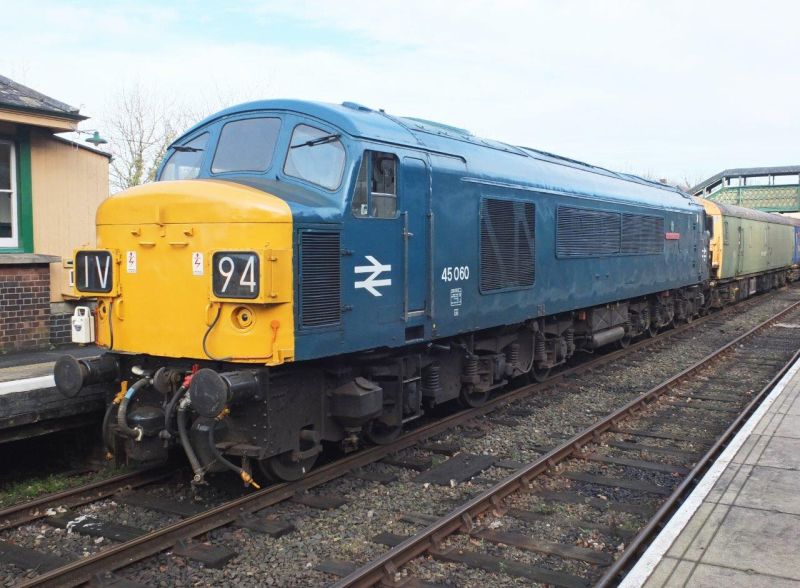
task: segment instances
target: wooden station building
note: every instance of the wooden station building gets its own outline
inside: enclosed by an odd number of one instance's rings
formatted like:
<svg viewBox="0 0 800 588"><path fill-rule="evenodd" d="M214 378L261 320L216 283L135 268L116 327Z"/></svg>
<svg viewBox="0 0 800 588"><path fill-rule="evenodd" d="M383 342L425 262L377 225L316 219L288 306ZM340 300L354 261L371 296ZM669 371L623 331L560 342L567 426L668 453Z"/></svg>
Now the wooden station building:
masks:
<svg viewBox="0 0 800 588"><path fill-rule="evenodd" d="M62 297L68 278L61 259L69 259L74 247L94 243L94 221L96 208L108 195L108 172L110 155L97 149L60 137L56 133L75 131L86 118L77 109L0 75L0 353L29 349L41 349L70 341L69 318L73 311L72 305Z"/></svg>

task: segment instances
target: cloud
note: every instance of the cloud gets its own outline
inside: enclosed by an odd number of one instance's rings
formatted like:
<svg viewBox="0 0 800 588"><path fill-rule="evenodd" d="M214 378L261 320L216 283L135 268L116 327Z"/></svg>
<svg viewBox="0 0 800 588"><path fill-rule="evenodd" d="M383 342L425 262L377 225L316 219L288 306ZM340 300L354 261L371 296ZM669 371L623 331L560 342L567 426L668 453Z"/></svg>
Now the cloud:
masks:
<svg viewBox="0 0 800 588"><path fill-rule="evenodd" d="M134 81L165 97L197 109L209 104L257 97L292 97L339 102L349 99L400 114L418 116L468 128L477 134L553 151L608 167L676 178L710 175L725 167L795 163L795 139L800 128L794 111L800 76L793 62L800 46L795 30L800 6L790 2L774 4L767 15L762 5L739 2L488 2L473 0L457 3L411 0L395 5L371 2L245 2L228 6L207 2L176 2L166 8L148 2L12 4L3 19L18 24L0 38L0 68L11 77L77 106L97 118L88 125L100 125L111 96Z"/></svg>

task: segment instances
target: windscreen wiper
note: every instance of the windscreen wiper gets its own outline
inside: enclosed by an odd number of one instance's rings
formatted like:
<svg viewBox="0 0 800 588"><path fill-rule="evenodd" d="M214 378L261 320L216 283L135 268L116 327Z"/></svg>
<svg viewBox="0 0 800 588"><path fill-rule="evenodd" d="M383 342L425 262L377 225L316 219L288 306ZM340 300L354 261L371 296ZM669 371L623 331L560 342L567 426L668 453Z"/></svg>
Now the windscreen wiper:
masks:
<svg viewBox="0 0 800 588"><path fill-rule="evenodd" d="M194 147L186 146L175 146L171 148L175 151L182 152L198 152L203 151L203 149Z"/></svg>
<svg viewBox="0 0 800 588"><path fill-rule="evenodd" d="M290 150L291 149L302 147L307 147L314 146L331 142L340 138L341 134L330 134L318 138L307 141L306 142L290 146Z"/></svg>

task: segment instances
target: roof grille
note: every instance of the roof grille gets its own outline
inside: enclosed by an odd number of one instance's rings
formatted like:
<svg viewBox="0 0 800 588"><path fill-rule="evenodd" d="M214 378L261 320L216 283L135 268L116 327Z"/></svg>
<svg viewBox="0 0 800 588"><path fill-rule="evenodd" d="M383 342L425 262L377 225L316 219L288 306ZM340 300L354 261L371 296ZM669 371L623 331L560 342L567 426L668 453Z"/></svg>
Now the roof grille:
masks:
<svg viewBox="0 0 800 588"><path fill-rule="evenodd" d="M300 296L300 323L302 327L317 327L338 324L341 318L340 237L339 232L301 231L299 288Z"/></svg>
<svg viewBox="0 0 800 588"><path fill-rule="evenodd" d="M481 201L480 238L480 287L482 292L528 287L533 285L535 277L535 208L534 203L499 199L485 199Z"/></svg>

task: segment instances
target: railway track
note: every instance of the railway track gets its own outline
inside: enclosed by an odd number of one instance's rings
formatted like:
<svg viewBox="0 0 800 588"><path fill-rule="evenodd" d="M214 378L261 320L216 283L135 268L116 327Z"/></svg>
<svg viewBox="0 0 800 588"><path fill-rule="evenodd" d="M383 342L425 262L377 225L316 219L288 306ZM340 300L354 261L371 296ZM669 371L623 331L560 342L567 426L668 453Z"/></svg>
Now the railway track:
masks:
<svg viewBox="0 0 800 588"><path fill-rule="evenodd" d="M8 507L0 510L0 531L9 529L44 518L55 509L72 508L88 504L114 495L124 490L145 486L172 476L173 472L163 467L150 467L128 472L102 480L93 482L73 488L46 495L36 499Z"/></svg>
<svg viewBox="0 0 800 588"><path fill-rule="evenodd" d="M309 489L317 487L407 448L413 447L446 431L535 393L552 387L571 375L593 369L620 360L623 356L643 352L651 346L666 345L670 340L685 337L698 325L724 320L726 311L697 320L694 324L681 326L658 337L633 344L629 348L607 354L560 373L546 383L526 386L494 399L482 407L458 413L410 432L391 445L370 448L312 471L310 475L295 484L278 484L190 516L157 530L104 549L96 553L43 573L25 582L25 586L58 586L75 585L87 581L96 575L118 569L172 547L180 542L203 535L214 529L248 518L250 514L293 498ZM29 504L18 507L17 513L0 514L1 530L26 521L22 513L43 513L59 501L69 498L44 497L35 509ZM119 491L110 486L94 489L107 496ZM744 311L755 299L731 309L727 313ZM379 566L385 572L398 564L392 563ZM399 538L386 536L384 542L396 542ZM554 457L548 453L544 462L550 464ZM87 504L91 500L87 494L86 500L75 504ZM782 315L800 304L796 303ZM124 484L126 480L119 480L117 484ZM460 518L459 528L465 522ZM399 548L399 543L389 553ZM763 323L759 328L766 328Z"/></svg>
<svg viewBox="0 0 800 588"><path fill-rule="evenodd" d="M799 356L800 338L788 329L772 325L786 316L800 317L799 302L712 353L694 365L652 389L533 462L410 537L384 533L374 540L391 547L386 553L335 582L335 588L397 584L400 576L409 585L420 584L415 578L399 574L399 569L426 554L434 559L567 588L613 585L654 535L744 421ZM548 520L548 516L516 506L520 494L532 494L537 502L557 501L582 505L585 518L567 523L575 527L595 528L624 542L633 530L596 524L611 510L647 517L620 554L607 549L587 548L536 537L536 524ZM477 550L463 541L451 541L456 534L478 539L481 547L500 544L550 557L581 562L568 571L524 563ZM767 381L753 397L728 392L735 377L748 378L737 384ZM531 522L526 533L496 529L524 527Z"/></svg>

